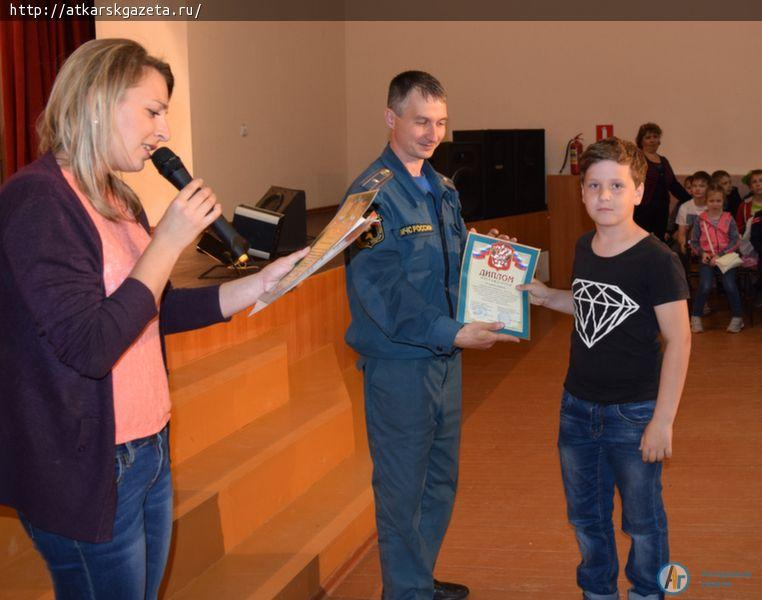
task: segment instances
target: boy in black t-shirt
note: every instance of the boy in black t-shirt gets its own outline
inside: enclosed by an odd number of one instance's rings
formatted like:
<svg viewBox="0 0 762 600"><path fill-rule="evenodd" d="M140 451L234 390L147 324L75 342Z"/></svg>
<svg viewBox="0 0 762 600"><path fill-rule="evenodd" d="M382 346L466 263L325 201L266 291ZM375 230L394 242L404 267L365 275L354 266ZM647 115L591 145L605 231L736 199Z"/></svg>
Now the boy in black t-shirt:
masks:
<svg viewBox="0 0 762 600"><path fill-rule="evenodd" d="M622 528L631 538L631 548L625 571L631 583L628 600L656 600L665 596L657 575L669 559L667 523L661 496L662 461L671 456L673 425L686 374L691 344L687 305L688 287L677 256L633 221L633 211L642 199L646 162L633 143L610 137L589 147L580 158L583 202L597 229L578 239L574 260L572 290L551 289L536 281L519 288L529 290L531 302L575 316L568 372L564 385L558 442L569 521L574 526L582 560L577 570L577 581L587 600L614 600L619 598L617 588L618 564L612 519L614 488L618 487L622 501ZM665 341L662 356L658 335Z"/></svg>

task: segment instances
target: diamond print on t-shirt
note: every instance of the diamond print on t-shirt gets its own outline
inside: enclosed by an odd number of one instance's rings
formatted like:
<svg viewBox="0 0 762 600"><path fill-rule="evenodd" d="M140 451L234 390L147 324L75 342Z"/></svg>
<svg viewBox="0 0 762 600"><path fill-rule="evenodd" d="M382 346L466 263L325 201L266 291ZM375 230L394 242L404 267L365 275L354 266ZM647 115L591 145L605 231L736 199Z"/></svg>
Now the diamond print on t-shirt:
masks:
<svg viewBox="0 0 762 600"><path fill-rule="evenodd" d="M631 315L639 309L639 305L635 302L616 285L605 284L577 278L572 283L572 295L574 304L575 322L576 331L589 349L612 331Z"/></svg>

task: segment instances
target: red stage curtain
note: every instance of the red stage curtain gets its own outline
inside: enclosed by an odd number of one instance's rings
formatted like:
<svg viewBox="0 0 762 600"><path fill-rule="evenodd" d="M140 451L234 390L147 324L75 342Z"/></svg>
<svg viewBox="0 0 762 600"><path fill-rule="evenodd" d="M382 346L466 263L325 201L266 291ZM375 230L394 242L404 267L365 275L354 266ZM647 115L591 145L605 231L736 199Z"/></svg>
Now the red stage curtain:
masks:
<svg viewBox="0 0 762 600"><path fill-rule="evenodd" d="M35 129L36 120L44 108L56 74L66 58L81 44L95 37L95 24L93 18L82 20L51 20L43 19L3 20L0 24L0 46L2 53L2 84L5 155L4 173L6 178L36 157L38 142Z"/></svg>

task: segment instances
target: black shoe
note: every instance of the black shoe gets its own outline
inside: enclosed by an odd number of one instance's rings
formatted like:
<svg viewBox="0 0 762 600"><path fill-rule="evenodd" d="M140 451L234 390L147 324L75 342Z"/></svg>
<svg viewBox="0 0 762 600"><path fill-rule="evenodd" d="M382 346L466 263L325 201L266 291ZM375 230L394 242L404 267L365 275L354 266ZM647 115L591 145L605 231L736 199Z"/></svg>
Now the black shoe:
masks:
<svg viewBox="0 0 762 600"><path fill-rule="evenodd" d="M455 583L441 582L434 579L434 600L461 600L467 598L469 594L469 589L463 585Z"/></svg>

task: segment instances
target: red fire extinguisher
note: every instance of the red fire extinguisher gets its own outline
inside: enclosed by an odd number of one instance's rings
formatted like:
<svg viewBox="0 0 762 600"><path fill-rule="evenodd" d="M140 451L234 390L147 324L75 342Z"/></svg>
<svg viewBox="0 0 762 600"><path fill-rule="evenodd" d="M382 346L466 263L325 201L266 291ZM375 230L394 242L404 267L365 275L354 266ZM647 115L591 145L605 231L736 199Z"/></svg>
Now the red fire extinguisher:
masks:
<svg viewBox="0 0 762 600"><path fill-rule="evenodd" d="M570 141L570 157L569 161L571 174L575 175L579 175L580 170L579 167L579 158L583 151L582 138L581 132Z"/></svg>
<svg viewBox="0 0 762 600"><path fill-rule="evenodd" d="M562 173L568 161L570 165L570 173L574 175L579 175L579 158L583 150L582 137L582 133L579 133L567 143L565 154L564 161L559 173Z"/></svg>

